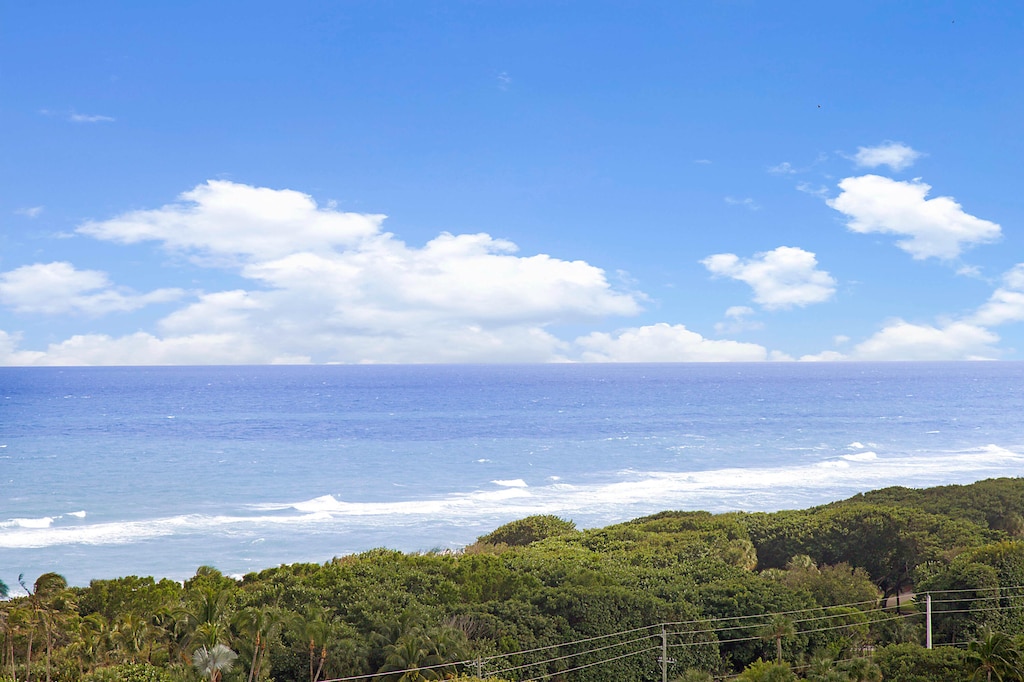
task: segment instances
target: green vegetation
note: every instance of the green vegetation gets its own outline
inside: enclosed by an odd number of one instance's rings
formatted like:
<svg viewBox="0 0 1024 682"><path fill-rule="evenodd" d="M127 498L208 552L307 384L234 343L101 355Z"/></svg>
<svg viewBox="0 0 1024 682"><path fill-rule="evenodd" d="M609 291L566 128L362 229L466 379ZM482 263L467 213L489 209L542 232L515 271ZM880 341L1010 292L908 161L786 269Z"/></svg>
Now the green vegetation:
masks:
<svg viewBox="0 0 1024 682"><path fill-rule="evenodd" d="M923 490L889 488L809 510L760 513L667 512L599 529L579 530L570 522L551 516L533 516L502 526L459 553L408 554L379 549L318 564L285 565L234 580L203 566L186 583L132 576L72 588L55 572L19 582L25 594L0 601L0 682L200 682L316 682L354 676L397 682L449 679L477 682L532 680L654 682L662 679L662 654L668 679L693 682L724 679L859 682L938 680L1021 680L1024 667L1024 479L1002 479ZM934 650L925 649L921 598L887 606L885 597L909 591L932 595Z"/></svg>

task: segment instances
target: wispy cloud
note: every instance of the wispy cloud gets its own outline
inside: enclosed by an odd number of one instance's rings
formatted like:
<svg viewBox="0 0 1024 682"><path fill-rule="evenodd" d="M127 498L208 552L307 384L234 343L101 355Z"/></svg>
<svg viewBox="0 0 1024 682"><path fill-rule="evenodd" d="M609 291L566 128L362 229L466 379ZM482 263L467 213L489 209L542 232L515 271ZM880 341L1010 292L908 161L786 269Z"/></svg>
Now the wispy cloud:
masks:
<svg viewBox="0 0 1024 682"><path fill-rule="evenodd" d="M783 175L798 173L797 169L793 167L791 163L787 162L783 162L768 168L768 173Z"/></svg>
<svg viewBox="0 0 1024 682"><path fill-rule="evenodd" d="M16 209L15 214L24 216L35 219L44 211L44 206L34 206L32 207L27 207Z"/></svg>
<svg viewBox="0 0 1024 682"><path fill-rule="evenodd" d="M73 109L69 110L55 110L44 108L37 111L40 115L48 117L61 118L69 122L76 123L107 123L114 122L116 119L110 116L94 114L83 114L78 112Z"/></svg>
<svg viewBox="0 0 1024 682"><path fill-rule="evenodd" d="M900 142L887 141L873 147L859 147L854 159L858 166L873 168L884 165L895 171L900 171L912 165L923 154Z"/></svg>
<svg viewBox="0 0 1024 682"><path fill-rule="evenodd" d="M91 115L83 114L72 111L68 116L68 121L75 123L95 123L114 122L116 119L112 117L104 115Z"/></svg>
<svg viewBox="0 0 1024 682"><path fill-rule="evenodd" d="M507 71L501 71L497 76L498 85L499 89L503 90L507 90L511 84L512 80Z"/></svg>
<svg viewBox="0 0 1024 682"><path fill-rule="evenodd" d="M828 188L820 185L816 187L807 182L801 182L796 185L796 189L801 192L824 199L828 197Z"/></svg>
<svg viewBox="0 0 1024 682"><path fill-rule="evenodd" d="M984 279L981 268L975 265L963 265L956 269L955 274L965 277L976 279Z"/></svg>
<svg viewBox="0 0 1024 682"><path fill-rule="evenodd" d="M754 211L760 210L761 206L755 202L752 198L748 197L740 199L731 196L727 196L723 199L727 204L741 206L749 210Z"/></svg>
<svg viewBox="0 0 1024 682"><path fill-rule="evenodd" d="M1024 320L1024 263L1015 266L1002 277L1002 285L994 291L989 300L967 319L969 323L987 326L994 326Z"/></svg>
<svg viewBox="0 0 1024 682"><path fill-rule="evenodd" d="M708 159L702 158L700 159L694 159L693 163L701 165L708 165L712 164L712 161Z"/></svg>
<svg viewBox="0 0 1024 682"><path fill-rule="evenodd" d="M724 314L726 321L715 324L715 331L719 334L733 334L762 329L764 324L747 318L755 314L754 310L747 306L732 306L726 310Z"/></svg>

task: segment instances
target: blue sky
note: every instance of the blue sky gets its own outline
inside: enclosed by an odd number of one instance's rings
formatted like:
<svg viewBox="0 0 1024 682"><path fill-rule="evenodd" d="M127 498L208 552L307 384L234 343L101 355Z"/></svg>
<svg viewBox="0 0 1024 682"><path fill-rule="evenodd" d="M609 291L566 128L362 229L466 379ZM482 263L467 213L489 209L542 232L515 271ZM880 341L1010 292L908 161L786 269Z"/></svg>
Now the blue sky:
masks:
<svg viewBox="0 0 1024 682"><path fill-rule="evenodd" d="M249 2L6 3L0 19L0 115L4 129L0 171L0 364L99 364L995 359L1024 358L1024 205L1019 187L1024 143L1024 7L1018 3L494 2Z"/></svg>

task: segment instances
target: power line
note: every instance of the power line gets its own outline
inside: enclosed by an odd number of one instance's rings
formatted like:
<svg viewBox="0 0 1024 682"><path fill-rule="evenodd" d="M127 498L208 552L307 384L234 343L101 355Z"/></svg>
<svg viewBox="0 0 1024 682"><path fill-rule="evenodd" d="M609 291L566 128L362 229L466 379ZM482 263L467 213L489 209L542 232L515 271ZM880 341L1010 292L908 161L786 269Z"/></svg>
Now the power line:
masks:
<svg viewBox="0 0 1024 682"><path fill-rule="evenodd" d="M867 600L835 605L815 606L792 610L661 623L539 647L485 657L399 670L336 678L322 682L351 682L377 677L383 674L399 674L422 670L476 666L504 659L585 644L650 630L685 625L704 625L699 629L668 630L664 635L678 638L685 635L714 634L714 639L671 643L667 648L678 648L730 644L766 639L761 635L723 639L716 637L719 633L765 626L766 619L840 608L851 610L842 613L817 615L791 620L795 624L872 614L883 614L890 611L890 607L880 606L869 609L855 608L868 604L878 604L880 600ZM653 633L645 636L531 662L488 671L488 675L498 675L598 653L659 637L660 633ZM660 645L630 652L522 681L531 682L660 649ZM794 634L810 634L861 626L871 626L889 619L872 618L865 621L838 624L805 630L797 629ZM997 587L931 591L927 594L945 594L976 593L987 590L1013 591L1024 590L1024 586ZM933 604L985 601L1001 598L1011 599L1024 598L1023 593L1015 595L1007 594L961 599L933 600ZM1006 610L1020 607L1008 605L939 611L934 615ZM748 624L713 627L715 623L735 622L755 619L762 621ZM921 613L890 614L897 619L905 619L922 615Z"/></svg>
<svg viewBox="0 0 1024 682"><path fill-rule="evenodd" d="M498 675L513 671L568 659L590 654L644 641L661 636L657 634L653 634L647 636L631 640L611 644L582 652L578 652L555 657L532 663L528 663L497 670L489 674Z"/></svg>
<svg viewBox="0 0 1024 682"><path fill-rule="evenodd" d="M549 678L553 676L576 671L628 657L660 649L660 646L655 646L647 649L634 652L631 652L601 661L585 664L572 668L542 675L538 677L520 681L522 682L536 682L540 680Z"/></svg>

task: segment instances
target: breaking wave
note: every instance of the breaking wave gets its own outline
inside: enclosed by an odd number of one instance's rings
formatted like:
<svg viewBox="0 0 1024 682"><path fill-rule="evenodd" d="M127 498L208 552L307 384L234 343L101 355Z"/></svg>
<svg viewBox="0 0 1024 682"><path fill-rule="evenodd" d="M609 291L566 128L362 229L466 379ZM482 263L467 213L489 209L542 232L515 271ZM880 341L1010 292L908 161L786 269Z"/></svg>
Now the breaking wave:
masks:
<svg viewBox="0 0 1024 682"><path fill-rule="evenodd" d="M108 545L133 543L160 537L230 533L285 527L297 533L379 528L381 543L388 543L388 528L425 523L468 525L485 518L509 520L532 514L556 514L574 519L581 526L600 525L665 509L748 510L770 510L823 503L858 492L891 485L920 486L968 482L992 476L1024 475L1024 455L993 445L964 452L893 456L882 456L869 450L797 465L715 469L703 471L621 471L600 482L571 482L556 476L546 476L531 485L524 479L493 480L491 488L395 501L353 502L331 493L299 501L257 503L217 515L185 514L152 519L83 523L84 511L32 518L17 518L0 521L0 548L38 548L62 545Z"/></svg>

